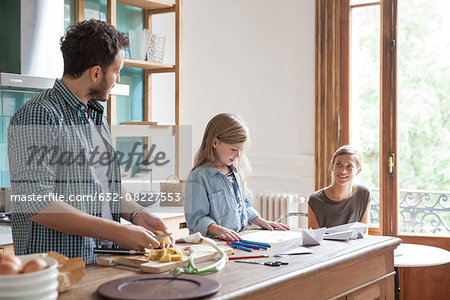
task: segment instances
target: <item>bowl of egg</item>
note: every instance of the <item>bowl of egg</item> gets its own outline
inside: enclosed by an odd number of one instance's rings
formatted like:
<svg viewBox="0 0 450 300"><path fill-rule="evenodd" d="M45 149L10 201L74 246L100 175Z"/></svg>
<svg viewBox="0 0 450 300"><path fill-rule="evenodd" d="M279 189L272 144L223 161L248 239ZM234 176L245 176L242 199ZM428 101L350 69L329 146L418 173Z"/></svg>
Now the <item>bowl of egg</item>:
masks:
<svg viewBox="0 0 450 300"><path fill-rule="evenodd" d="M7 299L15 300L24 299L57 299L58 295L57 289L58 287L58 272L57 268L58 264L56 260L50 257L38 254L33 255L17 256L3 253L0 257L0 300Z"/></svg>

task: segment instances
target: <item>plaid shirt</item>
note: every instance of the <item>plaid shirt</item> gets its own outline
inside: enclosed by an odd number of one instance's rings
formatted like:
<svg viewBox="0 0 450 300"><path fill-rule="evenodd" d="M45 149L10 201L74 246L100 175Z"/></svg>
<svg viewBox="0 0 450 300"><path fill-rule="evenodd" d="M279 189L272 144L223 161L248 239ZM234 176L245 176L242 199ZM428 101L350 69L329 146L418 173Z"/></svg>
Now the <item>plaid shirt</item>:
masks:
<svg viewBox="0 0 450 300"><path fill-rule="evenodd" d="M87 162L88 155L94 150L90 125L86 115L87 111L98 126L111 156L115 155L107 123L103 113L103 106L96 101L89 101L87 105L71 92L60 80L56 80L53 87L37 95L19 108L11 120L8 129L8 152L11 180L12 194L18 197L54 195L63 196L66 202L83 212L96 216L101 217L103 201L99 201L98 195L102 192L101 183L95 175L94 167ZM19 255L51 251L55 251L70 257L82 257L86 263L94 263L98 256L93 253L93 248L100 246L101 241L93 238L65 234L28 220L29 217L51 203L51 199L43 197L40 201L33 200L19 201L12 199L12 230L15 252ZM120 196L120 170L118 160L114 157L109 164L108 177L108 186L110 194ZM120 221L120 201L109 201L113 220ZM47 150L34 157L39 159L30 160L32 148ZM76 195L85 197L86 201L75 200ZM52 149L57 149L58 156L52 156ZM77 157L76 163L69 160Z"/></svg>

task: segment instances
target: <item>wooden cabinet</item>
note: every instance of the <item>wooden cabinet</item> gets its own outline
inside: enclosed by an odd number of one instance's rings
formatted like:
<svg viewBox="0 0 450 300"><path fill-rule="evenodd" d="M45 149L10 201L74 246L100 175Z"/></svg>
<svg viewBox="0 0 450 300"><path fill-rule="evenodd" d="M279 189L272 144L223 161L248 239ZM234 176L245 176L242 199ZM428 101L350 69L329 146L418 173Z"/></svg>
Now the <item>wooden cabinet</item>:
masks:
<svg viewBox="0 0 450 300"><path fill-rule="evenodd" d="M141 8L145 10L144 26L151 34L152 30L152 16L156 14L171 13L175 13L175 65L170 65L145 61L130 59L125 60L124 66L127 67L139 68L145 70L144 81L144 122L152 122L152 116L151 81L152 74L172 72L175 73L175 125L182 125L182 32L182 0L176 0L175 4L168 3L163 1L156 0L108 0L108 4L107 17L110 24L116 25L116 3L119 3ZM115 116L116 114L115 101L108 101L108 116L110 125L116 125Z"/></svg>
<svg viewBox="0 0 450 300"><path fill-rule="evenodd" d="M386 284L387 284L386 280L382 280L380 281L375 283L361 289L353 293L346 297L349 300L369 300L384 299L388 298L387 295L392 298L392 293L387 293L386 290Z"/></svg>
<svg viewBox="0 0 450 300"><path fill-rule="evenodd" d="M392 278L395 274L391 274L388 276L380 278L374 282L365 284L361 286L355 288L347 292L349 293L345 296L338 298L340 300L370 300L391 299L393 298L394 292L392 284Z"/></svg>
<svg viewBox="0 0 450 300"><path fill-rule="evenodd" d="M8 244L4 245L0 245L0 254L14 254L14 245L12 244Z"/></svg>
<svg viewBox="0 0 450 300"><path fill-rule="evenodd" d="M169 232L173 233L172 236L175 239L188 236L189 235L189 231L187 227L186 222L184 215L179 215L181 216L176 216L172 217L164 218L163 219L167 227Z"/></svg>

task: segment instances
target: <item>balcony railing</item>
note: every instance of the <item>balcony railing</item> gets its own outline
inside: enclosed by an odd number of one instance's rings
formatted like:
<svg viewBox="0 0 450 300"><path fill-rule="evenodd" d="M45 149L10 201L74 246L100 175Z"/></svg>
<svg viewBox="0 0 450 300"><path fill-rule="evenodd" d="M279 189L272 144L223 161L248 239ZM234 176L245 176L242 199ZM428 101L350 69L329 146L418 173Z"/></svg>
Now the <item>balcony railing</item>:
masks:
<svg viewBox="0 0 450 300"><path fill-rule="evenodd" d="M450 200L449 202L450 191L420 190L405 190L399 189L398 233L432 235L437 236L450 236ZM378 188L370 188L374 198L371 204L370 221L373 224L379 226L380 222L380 194Z"/></svg>

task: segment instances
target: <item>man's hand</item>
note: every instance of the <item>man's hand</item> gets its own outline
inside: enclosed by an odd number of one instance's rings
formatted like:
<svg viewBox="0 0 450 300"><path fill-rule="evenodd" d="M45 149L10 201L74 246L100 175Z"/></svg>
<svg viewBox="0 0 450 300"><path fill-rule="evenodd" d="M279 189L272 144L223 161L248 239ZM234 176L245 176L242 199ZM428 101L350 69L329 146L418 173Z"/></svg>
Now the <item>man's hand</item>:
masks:
<svg viewBox="0 0 450 300"><path fill-rule="evenodd" d="M232 241L237 241L237 242L241 240L241 238L238 233L233 230L220 226L216 224L211 224L208 228L208 234L216 235L218 237L223 240Z"/></svg>
<svg viewBox="0 0 450 300"><path fill-rule="evenodd" d="M162 219L149 212L144 209L141 209L134 217L134 224L137 225L141 226L153 232L158 230L162 231L166 233L167 232L167 228L165 224Z"/></svg>
<svg viewBox="0 0 450 300"><path fill-rule="evenodd" d="M131 224L127 225L123 224L113 241L121 248L133 250L144 250L144 248L158 248L160 245L159 241L153 238L154 234L149 230L141 226Z"/></svg>
<svg viewBox="0 0 450 300"><path fill-rule="evenodd" d="M134 220L133 220L135 225L141 226L146 229L153 232L157 231L161 231L165 233L167 233L167 227L161 218L160 218L149 212L144 209L142 209L134 216ZM171 235L170 238L172 242L172 246L174 242L172 236Z"/></svg>

